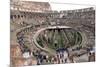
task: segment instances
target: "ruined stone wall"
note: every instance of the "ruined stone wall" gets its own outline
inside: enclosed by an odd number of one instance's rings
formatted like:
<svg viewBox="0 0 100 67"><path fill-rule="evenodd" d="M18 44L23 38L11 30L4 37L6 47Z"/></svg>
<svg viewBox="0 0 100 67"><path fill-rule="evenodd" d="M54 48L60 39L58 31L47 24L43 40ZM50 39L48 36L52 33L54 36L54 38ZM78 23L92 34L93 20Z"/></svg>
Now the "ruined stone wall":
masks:
<svg viewBox="0 0 100 67"><path fill-rule="evenodd" d="M11 3L11 10L17 10L21 11L34 12L42 12L51 11L51 7L49 3L47 2L40 2L26 1L11 1L10 5Z"/></svg>
<svg viewBox="0 0 100 67"><path fill-rule="evenodd" d="M14 13L11 13L11 22L13 19L14 23L16 23L23 26L26 24L26 25L31 24L35 25L33 26L38 25L36 26L41 25L43 27L44 24L45 26L52 25L64 25L72 27L77 29L81 31L84 31L85 35L86 33L87 40L89 40L87 44L88 44L92 45L96 43L94 42L95 36L94 38L95 34L95 10L92 8L85 8L87 9L72 10L57 12L53 11L55 12L40 13L42 12L38 13L34 12L26 12L20 11L16 13L15 14L15 10ZM17 21L19 22L14 22ZM23 22L24 21L26 22Z"/></svg>

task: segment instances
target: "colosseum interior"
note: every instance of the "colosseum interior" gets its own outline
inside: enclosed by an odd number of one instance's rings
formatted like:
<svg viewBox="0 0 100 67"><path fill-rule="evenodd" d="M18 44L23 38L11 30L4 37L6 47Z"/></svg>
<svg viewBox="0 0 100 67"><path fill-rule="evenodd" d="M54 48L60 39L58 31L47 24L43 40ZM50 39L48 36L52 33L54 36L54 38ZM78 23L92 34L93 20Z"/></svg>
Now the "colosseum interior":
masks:
<svg viewBox="0 0 100 67"><path fill-rule="evenodd" d="M89 62L94 62L95 60L95 20L95 11L94 7L85 8L81 9L71 10L60 11L60 12L52 10L50 4L47 2L43 2L19 1L14 1L12 0L10 5L11 5L10 11L11 9L10 22L10 29L11 35L10 40L11 48L10 52L11 54L10 59L11 57L10 63L12 67L25 66L30 65L28 66L36 65L53 64L70 63Z"/></svg>

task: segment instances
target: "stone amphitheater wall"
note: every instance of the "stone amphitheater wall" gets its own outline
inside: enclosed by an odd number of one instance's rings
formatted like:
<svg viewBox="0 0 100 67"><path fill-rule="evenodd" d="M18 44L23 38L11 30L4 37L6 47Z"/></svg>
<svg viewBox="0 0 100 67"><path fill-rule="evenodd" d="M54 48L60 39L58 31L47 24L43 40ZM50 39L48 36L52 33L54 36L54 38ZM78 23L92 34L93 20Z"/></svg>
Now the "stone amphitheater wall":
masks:
<svg viewBox="0 0 100 67"><path fill-rule="evenodd" d="M40 12L41 13L36 12L38 13L34 12L30 12L16 11L11 10L11 21L13 20L14 22L22 19L22 22L21 20L20 23L21 25L23 20L24 21L26 22L24 23L29 24L38 25L36 26L41 25L43 28L43 24L45 28L45 26L54 25L63 25L70 26L85 33L87 38L89 38L86 40L90 40L88 42L88 44L94 44L95 34L95 9L91 7L91 8L80 9L76 10L61 11L59 12L55 11L42 13Z"/></svg>

